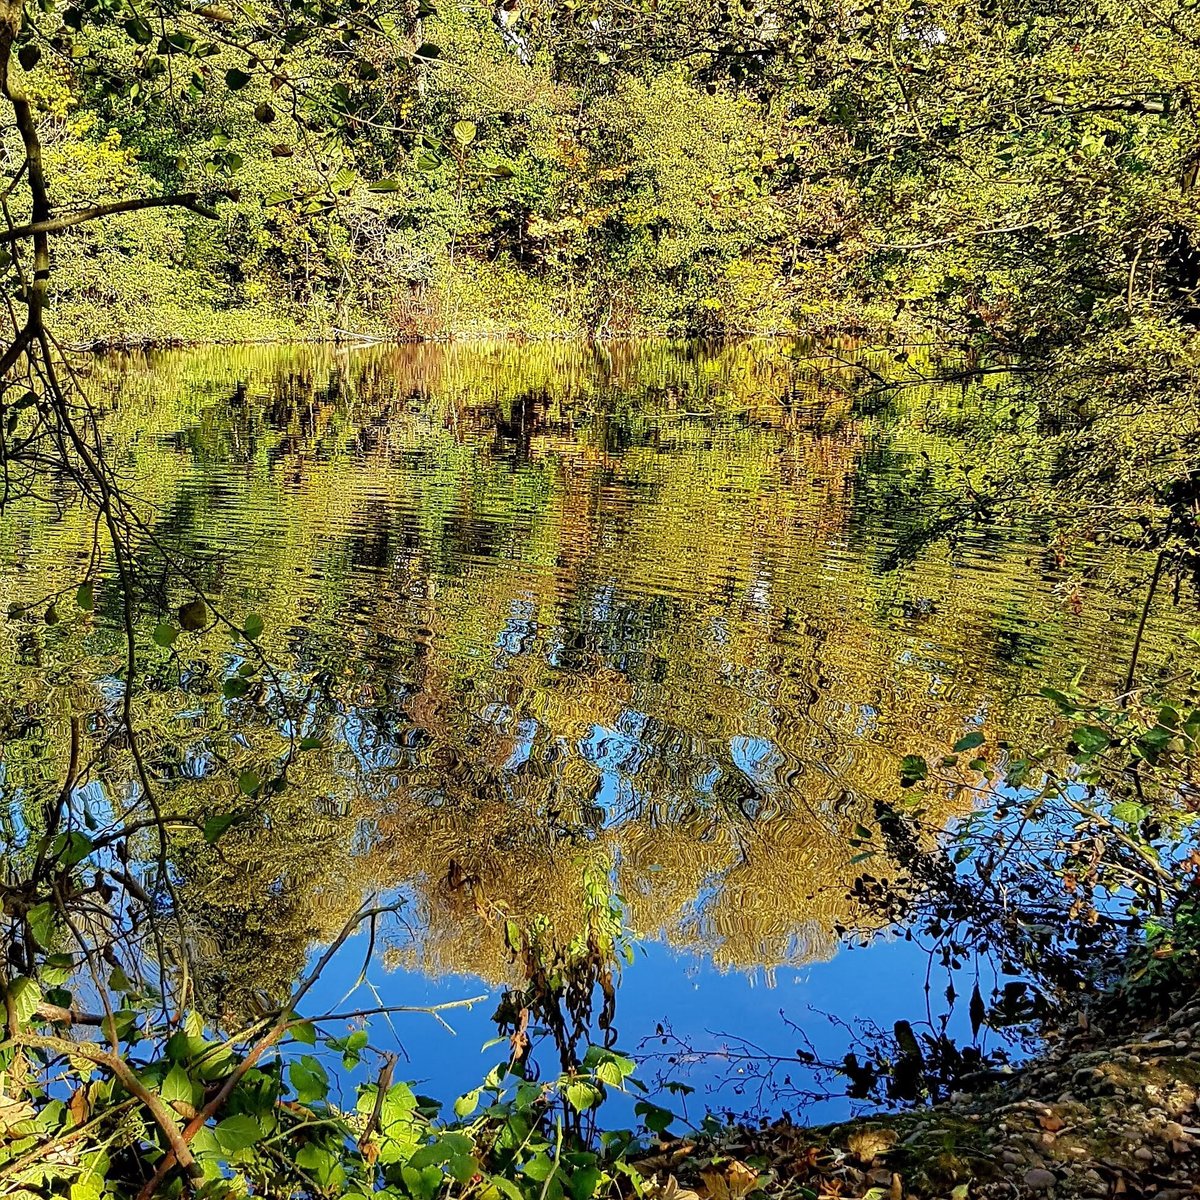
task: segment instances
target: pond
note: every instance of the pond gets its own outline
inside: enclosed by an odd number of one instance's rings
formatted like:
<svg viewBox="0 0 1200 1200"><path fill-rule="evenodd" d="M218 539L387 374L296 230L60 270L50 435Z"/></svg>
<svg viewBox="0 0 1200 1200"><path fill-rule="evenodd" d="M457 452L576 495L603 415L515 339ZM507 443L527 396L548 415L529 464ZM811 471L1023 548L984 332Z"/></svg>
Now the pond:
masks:
<svg viewBox="0 0 1200 1200"><path fill-rule="evenodd" d="M591 921L618 911L632 952L621 973L615 1023L622 1048L658 1055L648 1066L717 1093L735 1111L788 1101L788 1085L763 1091L759 1053L793 1053L797 1024L823 1053L846 1042L837 1021L890 1023L924 1008L928 956L864 902L854 882L867 869L862 834L882 805L903 805L903 756L942 756L967 730L983 728L994 742L1032 736L1040 687L1082 675L1098 688L1120 683L1138 621L1145 561L1115 548L1062 549L1036 511L1003 527L948 517L946 482L967 454L958 418L997 392L925 387L862 399L809 348L765 341L733 346L682 344L216 348L96 360L88 382L114 463L147 516L136 559L145 620L139 701L167 811L237 814L218 841L182 842L173 864L203 1001L221 1013L277 999L365 895L404 900L397 919L351 940L317 987L318 1006L425 1005L484 995L487 1002L442 1016L396 1015L389 1037L406 1051L405 1073L443 1099L473 1086L497 1052L482 1052L500 991L518 977L509 923L534 924L549 945L584 937ZM82 711L93 763L79 796L99 822L134 785L128 747L105 737L124 667L119 598L102 555L94 612L43 621L44 599L81 580L94 556L94 517L70 504L13 508L0 527L0 606L22 608L0 630L0 694L11 714L0 766L5 807L61 773L63 703ZM227 627L150 637L197 590L237 627L259 616L270 678ZM1149 624L1143 653L1152 657L1187 625L1164 608ZM947 790L936 819L946 825L972 809L973 794ZM194 572L194 591L166 568L157 544ZM263 786L286 753L288 787L275 794Z"/></svg>

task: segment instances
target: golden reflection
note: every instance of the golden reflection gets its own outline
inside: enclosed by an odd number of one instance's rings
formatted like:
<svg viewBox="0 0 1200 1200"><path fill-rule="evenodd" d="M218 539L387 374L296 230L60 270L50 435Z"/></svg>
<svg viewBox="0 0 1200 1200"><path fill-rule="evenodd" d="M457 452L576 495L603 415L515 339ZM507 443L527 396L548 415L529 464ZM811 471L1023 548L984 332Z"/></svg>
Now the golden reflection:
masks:
<svg viewBox="0 0 1200 1200"><path fill-rule="evenodd" d="M674 344L223 349L96 360L89 373L113 454L169 544L193 555L207 592L237 622L253 611L265 617L264 650L303 701L299 733L321 742L290 761L285 790L248 801L237 781L249 769L268 779L286 754L288 724L266 688L223 700L219 682L241 662L223 630L183 636L169 654L144 639L148 665L137 701L164 801L175 814L241 813L215 847L181 829L175 855L204 988L234 1004L248 988L281 993L313 941L329 934L367 891L399 889L409 898L407 935L393 939L390 959L432 971L510 978L504 919L544 916L564 942L580 925L586 863L609 870L633 931L737 969L774 968L832 954L838 929L872 924L851 893L856 874L889 868L851 843L875 826L877 805L904 805L898 763L904 754L942 755L965 729L982 725L994 741L1029 732L1036 708L1023 698L1090 661L1101 679L1129 640L1130 616L1119 586L1064 589L1072 567L1047 562L1022 529L952 545L935 540L895 571L880 564L933 500L937 464L952 468L960 448L921 417L938 396L900 398L886 414L856 416L844 393L804 368L804 347L754 343L726 348ZM120 806L132 788L128 747L110 736L123 653L112 588L98 582L96 614L45 624L42 599L75 584L92 553L93 524L84 510L10 512L0 530L0 608L26 607L0 629L0 756L9 822L63 776L67 720L82 717L95 807ZM183 596L147 546L141 557L146 605L169 614ZM1086 577L1115 581L1137 568L1111 551ZM969 795L946 792L935 825L966 811Z"/></svg>

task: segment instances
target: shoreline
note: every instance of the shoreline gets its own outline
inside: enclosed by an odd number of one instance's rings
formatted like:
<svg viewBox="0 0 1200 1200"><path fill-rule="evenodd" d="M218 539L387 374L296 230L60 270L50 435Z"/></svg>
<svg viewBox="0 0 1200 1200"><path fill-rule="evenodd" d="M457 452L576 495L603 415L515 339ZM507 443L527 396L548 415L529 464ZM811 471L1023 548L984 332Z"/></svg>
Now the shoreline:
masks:
<svg viewBox="0 0 1200 1200"><path fill-rule="evenodd" d="M955 1094L937 1106L895 1113L865 1115L820 1127L795 1124L787 1118L754 1129L734 1125L710 1138L675 1141L638 1165L656 1178L662 1195L684 1200L736 1194L736 1176L743 1162L768 1175L767 1195L817 1196L868 1197L872 1200L1101 1200L1120 1195L1135 1200L1183 1200L1200 1195L1200 998L1194 998L1152 1028L1099 1037L1080 1031L1056 1040L987 1091Z"/></svg>

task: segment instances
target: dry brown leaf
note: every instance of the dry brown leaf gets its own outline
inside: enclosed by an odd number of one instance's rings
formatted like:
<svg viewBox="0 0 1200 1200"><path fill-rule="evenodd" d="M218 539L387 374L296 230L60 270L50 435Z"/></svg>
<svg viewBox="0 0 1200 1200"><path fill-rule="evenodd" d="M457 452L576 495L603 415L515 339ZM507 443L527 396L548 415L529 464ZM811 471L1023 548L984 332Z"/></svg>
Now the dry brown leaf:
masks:
<svg viewBox="0 0 1200 1200"><path fill-rule="evenodd" d="M90 1115L90 1108L84 1086L80 1086L73 1093L68 1103L68 1110L73 1120L73 1124L77 1127L84 1124Z"/></svg>
<svg viewBox="0 0 1200 1200"><path fill-rule="evenodd" d="M847 1140L847 1149L859 1161L867 1165L882 1156L895 1146L898 1140L897 1134L892 1129L864 1129L851 1134Z"/></svg>
<svg viewBox="0 0 1200 1200"><path fill-rule="evenodd" d="M658 1195L663 1200L701 1200L699 1194L691 1189L680 1187L678 1181L674 1175L670 1175L659 1190Z"/></svg>
<svg viewBox="0 0 1200 1200"><path fill-rule="evenodd" d="M4 1131L21 1122L34 1119L36 1115L35 1109L27 1102L14 1099L0 1091L0 1131Z"/></svg>
<svg viewBox="0 0 1200 1200"><path fill-rule="evenodd" d="M737 1160L732 1160L726 1164L710 1166L701 1171L701 1175L708 1193L712 1200L738 1200L754 1189L759 1177L756 1171Z"/></svg>

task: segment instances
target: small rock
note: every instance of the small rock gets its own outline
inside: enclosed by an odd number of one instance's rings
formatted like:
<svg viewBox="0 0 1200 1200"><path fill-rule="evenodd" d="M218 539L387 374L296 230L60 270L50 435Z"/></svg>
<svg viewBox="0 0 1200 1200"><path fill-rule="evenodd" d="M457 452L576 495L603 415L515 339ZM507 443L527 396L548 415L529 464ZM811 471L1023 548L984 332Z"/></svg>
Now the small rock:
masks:
<svg viewBox="0 0 1200 1200"><path fill-rule="evenodd" d="M1143 1162L1152 1162L1154 1159L1154 1153L1149 1147L1141 1146L1133 1152L1133 1157Z"/></svg>
<svg viewBox="0 0 1200 1200"><path fill-rule="evenodd" d="M1033 1168L1025 1173L1023 1178L1026 1186L1032 1189L1040 1191L1052 1189L1057 1181L1056 1176L1050 1171L1043 1168Z"/></svg>
<svg viewBox="0 0 1200 1200"><path fill-rule="evenodd" d="M1168 1121L1162 1126L1161 1135L1164 1141L1172 1142L1182 1140L1185 1135L1184 1127L1178 1121Z"/></svg>

